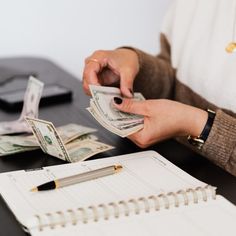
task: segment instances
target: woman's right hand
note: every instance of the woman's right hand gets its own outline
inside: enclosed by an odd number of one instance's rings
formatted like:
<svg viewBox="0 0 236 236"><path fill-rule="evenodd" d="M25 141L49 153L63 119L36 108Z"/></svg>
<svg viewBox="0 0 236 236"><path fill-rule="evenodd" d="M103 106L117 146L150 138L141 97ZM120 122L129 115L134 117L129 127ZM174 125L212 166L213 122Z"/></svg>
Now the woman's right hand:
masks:
<svg viewBox="0 0 236 236"><path fill-rule="evenodd" d="M136 52L130 49L121 48L114 50L108 51L102 50L96 51L90 56L85 60L85 65L83 73L83 87L86 94L91 95L89 85L108 85L116 84L119 82L122 95L126 97L133 97L133 83L136 76L139 70L139 65L138 56Z"/></svg>

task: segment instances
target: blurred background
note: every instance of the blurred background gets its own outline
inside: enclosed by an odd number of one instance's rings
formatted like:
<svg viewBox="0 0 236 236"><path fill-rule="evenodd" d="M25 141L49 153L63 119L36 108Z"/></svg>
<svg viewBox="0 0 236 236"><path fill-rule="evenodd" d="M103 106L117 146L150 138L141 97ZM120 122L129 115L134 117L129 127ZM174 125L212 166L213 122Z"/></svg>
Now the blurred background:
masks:
<svg viewBox="0 0 236 236"><path fill-rule="evenodd" d="M8 0L6 1L0 0L1 5L0 10L0 57L25 56L34 56L47 58L55 62L81 80L84 61L85 57L91 54L94 50L101 49L112 49L124 45L134 46L154 54L158 52L159 48L159 33L163 17L168 7L172 0L121 0L117 1L111 0L52 0Z"/></svg>

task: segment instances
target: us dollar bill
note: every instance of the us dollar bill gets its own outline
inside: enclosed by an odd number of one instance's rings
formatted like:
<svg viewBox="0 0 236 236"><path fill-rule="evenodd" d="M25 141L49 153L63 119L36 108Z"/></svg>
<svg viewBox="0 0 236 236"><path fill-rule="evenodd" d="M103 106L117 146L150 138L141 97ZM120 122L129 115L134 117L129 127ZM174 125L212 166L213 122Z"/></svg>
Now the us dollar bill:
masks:
<svg viewBox="0 0 236 236"><path fill-rule="evenodd" d="M48 121L36 119L28 117L25 118L31 128L33 133L38 141L39 145L44 152L55 157L57 157L63 160L71 162L69 155L65 146L61 138L56 129L52 123Z"/></svg>
<svg viewBox="0 0 236 236"><path fill-rule="evenodd" d="M12 121L1 122L0 125L0 135L10 134L17 133L30 132L30 129L26 123L24 119L25 116L36 118L38 117L38 112L39 104L41 97L43 89L44 84L42 82L31 76L30 76L24 98L23 108L20 116L18 120Z"/></svg>
<svg viewBox="0 0 236 236"><path fill-rule="evenodd" d="M34 135L43 151L48 154L56 157L66 161L73 162L85 160L95 154L109 150L115 147L97 141L97 137L91 134L95 129L84 126L74 124L70 124L59 128L60 132L65 134L64 137L65 143L59 133L51 122L43 120L35 119L26 117L26 119L31 128ZM70 139L73 137L73 140ZM67 141L70 140L70 142Z"/></svg>
<svg viewBox="0 0 236 236"><path fill-rule="evenodd" d="M101 86L91 85L89 86L92 96L92 100L94 105L98 110L107 120L112 121L120 121L137 119L141 119L143 117L138 115L123 112L119 111L113 107L113 98L116 97L121 97L121 94L120 89L113 87ZM133 99L138 101L145 100L141 93L134 93L134 95Z"/></svg>
<svg viewBox="0 0 236 236"><path fill-rule="evenodd" d="M33 150L40 149L39 143L38 142L34 135L13 135L9 136L7 135L3 135L5 136L0 136L0 156L5 156ZM93 131L95 130L88 127L87 127L75 124L67 124L69 125L61 126L57 129L61 132L57 132L64 137L66 137L66 140L76 141L91 140L95 140L95 141L99 138L93 134L91 133L81 134L86 131ZM66 132L65 136L62 132ZM62 138L63 142L64 142L63 138Z"/></svg>
<svg viewBox="0 0 236 236"><path fill-rule="evenodd" d="M38 146L28 146L27 147L27 142L24 143L26 146L22 146L15 143L11 136L0 136L0 156L12 155L13 154L24 152L35 150L39 148Z"/></svg>
<svg viewBox="0 0 236 236"><path fill-rule="evenodd" d="M114 147L107 144L93 140L86 140L80 141L82 140L76 140L66 145L71 161L72 162L76 162L85 160L94 155L102 152L107 151L114 148Z"/></svg>
<svg viewBox="0 0 236 236"><path fill-rule="evenodd" d="M89 127L76 124L68 124L57 128L57 130L59 134L62 139L64 144L66 144L77 138L82 136L86 134L92 133L97 131L98 130Z"/></svg>
<svg viewBox="0 0 236 236"><path fill-rule="evenodd" d="M122 137L125 137L133 133L134 133L143 128L143 116L122 112L117 110L113 105L113 97L122 97L121 94L120 89L112 87L90 85L90 90L92 95L92 99L90 101L90 107L86 109L91 113L91 114L103 127L116 134ZM141 93L134 93L133 100L140 101L145 100Z"/></svg>

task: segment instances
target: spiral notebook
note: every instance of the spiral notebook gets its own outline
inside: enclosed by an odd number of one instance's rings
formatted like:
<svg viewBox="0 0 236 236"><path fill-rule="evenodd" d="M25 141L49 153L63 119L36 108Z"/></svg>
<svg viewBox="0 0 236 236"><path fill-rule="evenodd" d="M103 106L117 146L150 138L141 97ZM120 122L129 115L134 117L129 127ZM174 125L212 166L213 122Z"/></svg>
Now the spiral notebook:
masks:
<svg viewBox="0 0 236 236"><path fill-rule="evenodd" d="M127 235L192 235L235 235L236 207L224 198L216 194L216 188L194 178L174 165L153 150L131 154L89 161L46 167L39 170L6 172L0 175L0 192L2 197L24 229L32 235L44 236L77 235L110 235L114 236ZM107 166L117 164L123 165L123 169L120 173L50 191L30 192L31 188L47 181Z"/></svg>

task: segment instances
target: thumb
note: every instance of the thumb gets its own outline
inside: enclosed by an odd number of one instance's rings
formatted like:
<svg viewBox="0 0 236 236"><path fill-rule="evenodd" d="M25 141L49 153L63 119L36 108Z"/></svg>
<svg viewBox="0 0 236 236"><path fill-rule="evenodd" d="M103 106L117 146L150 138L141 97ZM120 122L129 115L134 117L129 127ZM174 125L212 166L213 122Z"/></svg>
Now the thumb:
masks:
<svg viewBox="0 0 236 236"><path fill-rule="evenodd" d="M130 99L126 98L114 97L113 100L114 107L119 110L123 112L125 112L140 115L147 116L146 101L137 101Z"/></svg>
<svg viewBox="0 0 236 236"><path fill-rule="evenodd" d="M125 73L121 73L120 76L120 86L121 94L126 97L131 98L133 97L133 85L134 77L128 73L127 72Z"/></svg>

